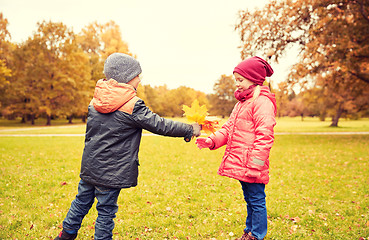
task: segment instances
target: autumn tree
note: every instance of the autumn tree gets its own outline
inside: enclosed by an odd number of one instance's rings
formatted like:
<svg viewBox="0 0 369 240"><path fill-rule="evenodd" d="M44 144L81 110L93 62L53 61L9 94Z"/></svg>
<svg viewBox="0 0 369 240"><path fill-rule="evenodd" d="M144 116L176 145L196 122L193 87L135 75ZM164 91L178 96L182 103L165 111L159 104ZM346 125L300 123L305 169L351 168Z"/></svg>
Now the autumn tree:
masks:
<svg viewBox="0 0 369 240"><path fill-rule="evenodd" d="M175 117L179 117L183 116L182 106L185 105L190 106L195 99L197 99L198 100L200 105L208 105L208 101L205 94L199 91L197 91L191 88L183 86L171 90L167 92L167 95L165 99L166 105L165 103L166 115L169 116Z"/></svg>
<svg viewBox="0 0 369 240"><path fill-rule="evenodd" d="M167 86L168 85L163 85L161 86L156 86L153 88L146 88L146 97L148 106L155 112L161 116L173 116L173 114L168 112L168 97L170 90Z"/></svg>
<svg viewBox="0 0 369 240"><path fill-rule="evenodd" d="M157 86L153 87L149 85L139 85L137 93L137 96L144 100L146 105L154 112L164 117L179 117L183 116L183 111L182 109L183 105L190 106L195 99L198 100L199 104L207 106L208 109L210 105L205 93L196 90L188 87L182 86L175 89L168 89L167 85Z"/></svg>
<svg viewBox="0 0 369 240"><path fill-rule="evenodd" d="M7 29L8 23L8 19L4 18L2 13L0 13L0 107L2 107L2 102L3 104L5 100L6 102L5 89L8 85L9 87L9 78L12 74L11 70L8 65L9 63L10 53L12 50L12 45L9 40L10 40L10 34L8 30Z"/></svg>
<svg viewBox="0 0 369 240"><path fill-rule="evenodd" d="M247 11L241 11L239 15L239 21L235 28L239 32L242 44L242 58L258 53L266 55L272 49L274 53L271 59L277 62L293 45L299 49L299 59L288 78L288 82L291 86L299 84L306 88L311 85L325 89L327 97L326 101L335 101L331 107L334 112L331 126L337 126L342 113L346 111L349 106L359 104L368 106L369 100L362 100L366 93L369 86L369 32L369 2L365 0L285 0L279 1L273 0L263 8L253 12Z"/></svg>
<svg viewBox="0 0 369 240"><path fill-rule="evenodd" d="M77 36L77 41L80 48L87 54L89 61L89 65L91 70L90 75L89 87L90 89L88 93L89 98L92 98L93 94L93 90L97 81L98 80L104 78L105 76L103 72L104 62L107 57L111 54L115 52L119 52L134 56L129 50L126 42L122 40L122 36L119 25L117 25L113 20L105 24L100 24L96 22L89 24L81 30L81 31Z"/></svg>
<svg viewBox="0 0 369 240"><path fill-rule="evenodd" d="M324 96L324 89L323 89L319 87L315 87L313 88L307 89L299 94L299 96L302 100L302 102L306 110L308 115L314 117L318 115L321 121L325 121L325 119L327 115L327 107L331 107L329 102L326 101L326 96Z"/></svg>
<svg viewBox="0 0 369 240"><path fill-rule="evenodd" d="M70 124L71 123L74 116L81 117L83 120L87 115L89 102L91 101L91 97L93 93L91 87L94 85L95 81L91 79L91 65L89 65L89 59L87 55L80 49L76 43L75 38L69 44L65 46L65 55L60 58L60 68L61 66L69 84L71 85L65 89L64 89L61 101L62 101L63 105L58 107L62 112L57 116L67 116Z"/></svg>
<svg viewBox="0 0 369 240"><path fill-rule="evenodd" d="M81 48L89 55L90 60L90 64L92 67L91 78L96 80L100 79L104 77L103 71L103 67L105 59L111 54L117 52L124 53L133 56L133 54L129 51L128 46L126 42L122 40L122 34L119 26L113 21L104 24L100 24L96 22L89 24L81 30L77 37L78 43Z"/></svg>
<svg viewBox="0 0 369 240"><path fill-rule="evenodd" d="M127 42L123 41L122 38L122 34L119 25L118 25L113 21L111 21L101 26L101 33L100 31L102 45L103 47L101 56L104 60L105 59L111 54L115 52L118 52L127 54L136 57L129 51Z"/></svg>
<svg viewBox="0 0 369 240"><path fill-rule="evenodd" d="M27 41L19 46L14 53L15 68L12 88L9 94L12 99L12 103L8 107L9 110L20 115L30 115L32 121L39 116L45 116L47 119L47 125L51 125L51 116L70 116L81 111L81 106L87 106L89 100L86 96L86 86L90 78L89 74L90 70L87 57L77 45L74 33L61 23L46 22L38 23L38 28L32 37L29 37Z"/></svg>
<svg viewBox="0 0 369 240"><path fill-rule="evenodd" d="M166 108L162 105L160 95L165 95L168 90L165 85L165 90L160 90L149 85L150 84L144 85L139 84L137 91L137 96L140 97L151 110L159 114L163 113L165 109Z"/></svg>
<svg viewBox="0 0 369 240"><path fill-rule="evenodd" d="M121 52L134 56L128 49L128 44L122 40L120 28L115 22L111 21L105 24L92 23L87 26L77 35L64 24L43 21L39 23L36 32L24 42L19 44L9 43L10 35L7 29L8 21L0 13L0 103L2 115L17 117L21 115L24 122L27 118L33 123L36 118L42 116L47 118L47 125L49 125L52 117L67 117L71 123L74 116L85 118L87 111L87 107L92 97L96 81L105 77L103 73L104 59L113 52Z"/></svg>
<svg viewBox="0 0 369 240"><path fill-rule="evenodd" d="M276 100L277 106L277 115L278 117L287 116L288 95L289 93L288 87L286 82L280 82L278 85L277 91L275 93Z"/></svg>
<svg viewBox="0 0 369 240"><path fill-rule="evenodd" d="M232 76L222 75L215 83L213 88L215 93L215 94L209 96L209 99L212 104L212 105L209 110L209 112L213 115L218 115L223 117L224 118L225 116L229 116L234 106L237 101L234 96L234 92L236 88L235 83L235 82Z"/></svg>
<svg viewBox="0 0 369 240"><path fill-rule="evenodd" d="M89 59L89 64L91 68L91 79L96 81L102 78L104 78L103 69L104 60L101 57L102 46L100 34L101 32L101 26L95 22L88 25L83 28L80 33L76 36L77 42L81 49L88 55ZM91 85L91 93L93 91L95 84Z"/></svg>

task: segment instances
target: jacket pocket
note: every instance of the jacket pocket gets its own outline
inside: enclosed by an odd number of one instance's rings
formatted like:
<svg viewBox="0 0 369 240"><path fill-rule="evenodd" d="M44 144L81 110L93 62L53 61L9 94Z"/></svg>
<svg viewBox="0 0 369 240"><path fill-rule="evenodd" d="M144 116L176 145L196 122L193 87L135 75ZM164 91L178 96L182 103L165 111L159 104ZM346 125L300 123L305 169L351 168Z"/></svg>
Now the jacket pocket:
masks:
<svg viewBox="0 0 369 240"><path fill-rule="evenodd" d="M265 161L262 160L255 157L250 157L248 153L248 155L246 167L246 176L256 178L260 178L261 176L261 171L264 169Z"/></svg>

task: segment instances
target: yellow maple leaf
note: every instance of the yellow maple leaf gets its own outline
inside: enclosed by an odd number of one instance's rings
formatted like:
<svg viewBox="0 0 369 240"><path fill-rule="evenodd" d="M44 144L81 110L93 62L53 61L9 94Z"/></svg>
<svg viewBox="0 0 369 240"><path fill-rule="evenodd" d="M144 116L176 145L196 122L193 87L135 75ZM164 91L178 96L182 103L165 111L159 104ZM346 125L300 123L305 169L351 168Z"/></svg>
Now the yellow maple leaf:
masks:
<svg viewBox="0 0 369 240"><path fill-rule="evenodd" d="M210 134L215 132L219 127L219 121L217 120L209 120L205 118L208 114L207 109L205 105L200 106L198 101L194 100L190 107L183 105L184 116L186 116L188 121L191 122L195 122L202 125L202 129L206 134Z"/></svg>
<svg viewBox="0 0 369 240"><path fill-rule="evenodd" d="M190 107L183 105L184 116L186 116L187 120L191 122L195 122L199 124L203 124L208 113L207 114L207 109L205 105L200 106L198 100L194 100Z"/></svg>

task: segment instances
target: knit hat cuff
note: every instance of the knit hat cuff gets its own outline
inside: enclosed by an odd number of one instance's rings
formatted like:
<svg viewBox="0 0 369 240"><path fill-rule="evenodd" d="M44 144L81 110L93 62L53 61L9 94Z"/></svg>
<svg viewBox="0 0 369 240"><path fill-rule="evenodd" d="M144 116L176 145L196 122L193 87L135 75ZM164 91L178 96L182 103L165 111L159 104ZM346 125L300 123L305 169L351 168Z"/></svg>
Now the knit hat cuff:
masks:
<svg viewBox="0 0 369 240"><path fill-rule="evenodd" d="M273 70L269 64L263 59L259 57L255 56L247 59L238 64L234 69L233 73L237 73L258 85L263 85L264 80L265 82L265 77L269 77L273 74Z"/></svg>
<svg viewBox="0 0 369 240"><path fill-rule="evenodd" d="M265 78L263 79L257 76L252 76L252 72L248 71L245 71L240 68L236 67L235 68L233 72L234 74L235 72L239 74L245 78L255 83L255 84L262 85L265 79Z"/></svg>

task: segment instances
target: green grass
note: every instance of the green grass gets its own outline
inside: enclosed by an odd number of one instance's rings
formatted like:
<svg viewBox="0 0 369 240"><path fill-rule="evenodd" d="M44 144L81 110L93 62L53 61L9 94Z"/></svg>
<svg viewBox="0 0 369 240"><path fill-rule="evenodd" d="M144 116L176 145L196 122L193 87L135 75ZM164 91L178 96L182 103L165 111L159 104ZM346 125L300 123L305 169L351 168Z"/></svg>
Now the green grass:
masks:
<svg viewBox="0 0 369 240"><path fill-rule="evenodd" d="M142 139L140 151L140 167L139 186L129 189L123 189L118 201L119 206L114 233L114 239L234 239L241 235L246 215L246 209L240 184L235 180L219 176L216 173L225 148L214 151L197 149L194 142L186 143L181 139L156 136L147 136ZM266 239L356 239L369 237L369 150L367 146L369 135L310 136L292 135L277 135L271 154L271 181L266 187L269 231ZM0 143L0 239L53 239L60 230L62 221L76 193L79 179L80 160L83 149L84 137L6 137L2 136ZM91 239L97 213L94 206L84 220L78 239Z"/></svg>
<svg viewBox="0 0 369 240"><path fill-rule="evenodd" d="M329 121L322 122L317 118L304 118L304 121L301 121L301 118L289 118L277 118L277 124L275 128L275 132L291 132L289 133L303 132L358 132L362 131L369 132L369 119L353 120L349 120L341 119L339 123L339 127L329 127L330 123ZM20 123L20 120L15 121L11 121L0 119L0 135L17 134L84 134L86 126L77 119L76 119L74 124L68 124L66 120L62 120L52 121L52 126L48 126L40 125L45 121L38 120L36 126L32 126L29 123L25 124ZM186 118L174 118L174 120L186 122ZM220 119L222 125L227 119Z"/></svg>
<svg viewBox="0 0 369 240"><path fill-rule="evenodd" d="M367 118L362 119L358 120L354 120L340 119L339 124L338 122L338 127L330 127L331 121L326 121L322 122L317 118L304 118L303 122L300 117L292 118L285 117L283 118L277 118L277 124L275 128L275 132L346 132L350 131L354 132L365 131L369 131L369 119Z"/></svg>

